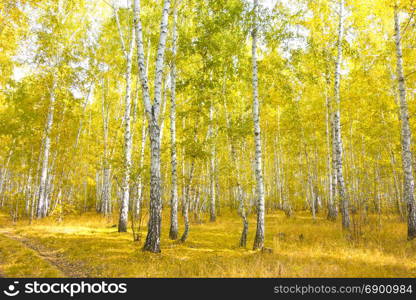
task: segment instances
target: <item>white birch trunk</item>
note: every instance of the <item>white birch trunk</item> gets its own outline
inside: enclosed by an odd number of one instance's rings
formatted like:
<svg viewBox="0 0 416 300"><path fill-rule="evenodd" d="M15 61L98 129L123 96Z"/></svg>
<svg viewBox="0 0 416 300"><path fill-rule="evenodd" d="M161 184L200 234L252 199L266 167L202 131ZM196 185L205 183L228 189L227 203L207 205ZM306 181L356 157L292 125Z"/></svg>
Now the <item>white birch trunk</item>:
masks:
<svg viewBox="0 0 416 300"><path fill-rule="evenodd" d="M210 190L210 220L211 222L215 222L216 218L216 202L215 179L215 145L213 141L212 140L213 134L214 136L213 121L214 107L211 99L209 118L209 122L208 136L210 140L209 142L211 143L210 150L210 166L209 170Z"/></svg>
<svg viewBox="0 0 416 300"><path fill-rule="evenodd" d="M403 70L403 59L401 43L400 25L397 5L394 8L394 20L395 38L397 62L397 74L399 94L400 104L401 133L402 155L402 159L404 178L404 187L403 191L404 195L404 200L407 205L408 217L408 239L411 240L416 237L416 208L414 196L414 182L412 162L411 142L412 136L409 121L409 115L406 97L406 91L405 78Z"/></svg>
<svg viewBox="0 0 416 300"><path fill-rule="evenodd" d="M340 109L340 75L342 60L342 46L344 30L343 13L344 15L344 0L339 0L339 16L338 39L337 46L338 48L338 52L335 65L335 80L334 91L336 106L334 114L334 129L335 133L334 140L336 156L335 157L337 177L339 199L341 203L342 223L343 228L348 230L350 226L349 207L349 202L344 179L343 172L343 150L341 132Z"/></svg>
<svg viewBox="0 0 416 300"><path fill-rule="evenodd" d="M261 249L264 247L265 229L264 219L265 219L265 210L264 187L262 169L262 151L261 140L260 117L259 109L258 88L257 50L257 39L258 29L257 20L258 0L254 0L254 27L252 31L252 74L253 96L253 115L254 127L255 149L255 165L257 201L257 225L255 238L253 248L256 249Z"/></svg>
<svg viewBox="0 0 416 300"><path fill-rule="evenodd" d="M53 124L54 113L56 97L55 95L56 83L56 79L54 76L53 80L52 85L50 92L50 101L48 114L45 129L45 134L43 152L41 173L39 187L38 201L37 214L36 213L37 218L44 218L47 214L47 197L48 177L49 157L50 153L51 141L51 132Z"/></svg>
<svg viewBox="0 0 416 300"><path fill-rule="evenodd" d="M142 125L141 144L140 153L139 168L140 172L138 176L137 183L137 190L135 202L135 215L138 219L140 216L141 209L143 197L143 190L142 173L144 162L145 148L147 136L148 131L146 125L146 110L144 109L143 117L142 121ZM150 56L151 46L150 39L148 39L148 46L147 44L148 49L145 67L146 65L145 73L147 77L148 72L148 68Z"/></svg>
<svg viewBox="0 0 416 300"><path fill-rule="evenodd" d="M142 126L141 141L140 155L139 164L139 168L140 172L138 176L137 183L137 191L135 207L135 214L136 218L139 218L140 214L142 201L143 197L143 191L142 174L144 162L145 149L147 136L146 121L146 117L144 113L143 118Z"/></svg>
<svg viewBox="0 0 416 300"><path fill-rule="evenodd" d="M183 206L184 226L184 231L182 235L180 241L184 243L187 239L189 235L189 227L190 229L189 222L189 218L190 198L190 192L194 171L194 169L195 163L193 159L192 161L189 173L188 182L185 186L185 190L183 202Z"/></svg>
<svg viewBox="0 0 416 300"><path fill-rule="evenodd" d="M10 150L1 171L0 184L0 197L3 193L5 184L8 172L8 168L13 152L13 150Z"/></svg>
<svg viewBox="0 0 416 300"><path fill-rule="evenodd" d="M326 95L326 132L327 154L327 173L328 179L328 210L327 219L332 221L336 220L337 215L337 211L335 203L335 198L336 180L334 180L334 176L336 176L333 166L333 155L330 154L336 153L332 149L331 142L333 136L332 132L333 132L331 124L332 124L331 120L332 118L331 107L329 98Z"/></svg>
<svg viewBox="0 0 416 300"><path fill-rule="evenodd" d="M140 16L140 0L134 0L134 19L136 31L136 36L138 51L138 63L139 73L141 81L144 104L149 123L149 131L151 156L150 177L150 207L148 227L148 231L145 244L143 250L156 253L160 251L161 217L162 202L161 195L160 160L160 133L159 120L161 96L162 82L164 63L164 57L168 32L168 18L170 6L170 0L164 0L163 8L160 27L160 34L155 67L154 94L154 100L152 105L150 98L148 79L144 58L143 39L142 26Z"/></svg>
<svg viewBox="0 0 416 300"><path fill-rule="evenodd" d="M125 128L124 137L124 171L123 178L122 195L118 228L119 232L127 232L128 214L130 198L130 182L132 148L131 118L131 84L132 62L133 53L134 45L134 26L132 26L131 31L130 43L128 53L125 53L126 61L126 84L125 107L124 124ZM122 40L121 30L120 32L120 37ZM116 16L118 15L116 11Z"/></svg>
<svg viewBox="0 0 416 300"><path fill-rule="evenodd" d="M178 40L177 25L177 6L175 5L173 12L172 40L172 60L170 73L171 85L171 92L170 123L171 145L171 203L170 226L169 237L173 240L178 239L178 197L177 174L177 165L176 142L176 64L177 44Z"/></svg>
<svg viewBox="0 0 416 300"><path fill-rule="evenodd" d="M106 103L105 85L103 89L102 106L103 130L103 142L104 146L103 155L103 180L101 209L101 213L107 215L111 214L111 181L110 166L108 158L108 139L109 123L108 125L109 119L109 109Z"/></svg>

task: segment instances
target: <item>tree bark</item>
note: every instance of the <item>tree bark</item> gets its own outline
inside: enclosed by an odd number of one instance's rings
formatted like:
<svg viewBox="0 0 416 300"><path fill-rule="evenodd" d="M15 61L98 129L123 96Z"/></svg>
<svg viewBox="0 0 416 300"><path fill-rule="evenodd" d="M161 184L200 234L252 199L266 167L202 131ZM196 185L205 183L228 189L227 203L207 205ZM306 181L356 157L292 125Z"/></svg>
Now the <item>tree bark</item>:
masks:
<svg viewBox="0 0 416 300"><path fill-rule="evenodd" d="M170 0L164 0L163 8L160 27L160 34L155 66L154 95L153 105L150 100L150 96L146 66L144 59L143 39L142 26L140 16L140 0L134 0L134 20L136 32L136 36L138 51L138 62L139 74L141 82L144 104L149 124L150 148L151 152L150 181L150 207L148 227L148 232L143 250L156 253L160 252L161 214L162 205L161 192L160 161L160 133L159 120L163 72L164 62L164 57L168 32L168 19L170 4Z"/></svg>
<svg viewBox="0 0 416 300"><path fill-rule="evenodd" d="M109 121L109 108L106 99L105 79L103 81L103 88L102 107L103 129L103 179L101 209L101 213L107 216L107 215L111 214L111 169L108 156L108 143Z"/></svg>
<svg viewBox="0 0 416 300"><path fill-rule="evenodd" d="M331 140L333 140L333 132L332 128L333 128L331 119L332 119L331 107L329 98L326 95L326 132L327 154L327 161L328 183L328 207L327 220L335 221L337 217L337 211L335 203L336 181L336 177L335 170L333 167L333 157L334 151L332 151L333 147L331 145Z"/></svg>
<svg viewBox="0 0 416 300"><path fill-rule="evenodd" d="M194 160L192 160L192 161L189 173L188 183L185 188L185 192L183 202L183 206L184 226L184 231L182 235L180 241L184 243L187 239L189 234L189 217L190 197L190 191L193 177L194 169Z"/></svg>
<svg viewBox="0 0 416 300"><path fill-rule="evenodd" d="M264 247L265 229L264 218L265 210L264 187L262 169L262 151L261 140L260 117L259 109L258 88L257 52L257 39L258 29L257 20L258 0L254 0L254 5L253 9L254 13L254 26L252 32L252 74L253 96L253 115L254 127L255 149L255 173L256 177L257 207L257 226L253 249L261 249Z"/></svg>
<svg viewBox="0 0 416 300"><path fill-rule="evenodd" d="M404 200L407 204L408 220L408 233L407 235L409 241L416 237L416 208L414 196L414 182L412 162L411 142L412 136L409 121L409 115L406 97L406 91L405 78L403 70L403 60L401 42L400 24L397 5L394 8L394 20L395 38L397 62L397 74L399 94L400 104L401 132L402 156L402 161L404 177Z"/></svg>
<svg viewBox="0 0 416 300"><path fill-rule="evenodd" d="M139 164L139 168L140 172L138 176L137 183L137 190L135 202L135 217L139 219L142 204L143 196L143 178L142 180L143 175L142 175L144 163L145 148L146 144L147 134L148 131L146 125L146 116L144 113L143 118L142 126L141 141L140 155Z"/></svg>
<svg viewBox="0 0 416 300"><path fill-rule="evenodd" d="M125 109L124 122L125 129L124 136L124 171L123 178L122 195L118 228L119 232L127 232L128 214L130 198L130 183L132 147L131 118L131 82L132 64L132 60L134 45L134 26L132 26L131 31L130 45L129 46L128 53L125 52L126 64L126 74L125 72L126 82ZM116 18L118 21L118 14L116 10ZM122 37L120 30L120 37L123 42ZM124 41L122 44L124 45Z"/></svg>
<svg viewBox="0 0 416 300"><path fill-rule="evenodd" d="M215 145L212 140L213 134L214 136L213 121L214 108L213 105L212 100L211 100L209 116L209 122L208 134L210 146L210 165L209 169L210 191L210 222L215 222L216 220L216 202L215 179Z"/></svg>
<svg viewBox="0 0 416 300"><path fill-rule="evenodd" d="M337 177L339 199L341 203L342 221L343 229L348 230L350 226L349 207L349 201L346 189L343 173L343 149L341 133L340 108L340 88L342 55L342 46L344 30L343 13L344 15L344 0L339 0L339 16L338 39L337 45L338 51L335 67L335 80L334 91L336 106L334 114L334 136L335 152L336 156L335 157Z"/></svg>
<svg viewBox="0 0 416 300"><path fill-rule="evenodd" d="M38 199L37 218L44 218L47 214L47 195L49 164L49 159L51 144L51 132L53 124L55 104L56 98L55 92L56 86L56 79L54 74L52 85L50 92L50 101L48 114L45 129L45 134L43 151L42 166L40 179Z"/></svg>
<svg viewBox="0 0 416 300"><path fill-rule="evenodd" d="M177 174L177 165L176 142L176 64L177 44L178 40L177 27L177 8L176 4L173 11L172 46L172 51L171 74L171 92L170 123L171 145L171 205L170 224L170 228L169 235L170 239L174 240L178 238L178 197Z"/></svg>

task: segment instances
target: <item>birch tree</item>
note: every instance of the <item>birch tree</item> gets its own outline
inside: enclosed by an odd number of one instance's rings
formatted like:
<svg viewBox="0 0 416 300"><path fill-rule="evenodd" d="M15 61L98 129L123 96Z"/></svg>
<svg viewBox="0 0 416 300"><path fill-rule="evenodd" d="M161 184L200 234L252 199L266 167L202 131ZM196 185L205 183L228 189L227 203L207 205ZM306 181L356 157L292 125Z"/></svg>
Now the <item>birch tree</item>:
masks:
<svg viewBox="0 0 416 300"><path fill-rule="evenodd" d="M114 7L114 13L116 21L123 54L125 58L126 64L125 79L126 83L125 98L125 112L123 121L124 125L124 168L121 205L118 228L119 232L127 232L128 215L130 196L130 179L132 160L132 144L131 121L131 88L132 66L132 61L134 45L134 26L132 25L130 30L131 34L128 49L126 47L120 24L118 13L118 8Z"/></svg>
<svg viewBox="0 0 416 300"><path fill-rule="evenodd" d="M341 131L340 108L340 89L341 77L342 51L342 46L344 31L344 0L339 0L339 8L338 12L339 18L338 30L337 55L335 64L334 95L335 99L334 124L334 140L336 173L337 173L338 190L339 198L341 203L342 223L343 228L348 230L350 226L349 207L349 202L343 174L343 149Z"/></svg>
<svg viewBox="0 0 416 300"><path fill-rule="evenodd" d="M253 14L252 45L252 78L253 100L253 114L254 128L255 150L255 164L257 208L257 225L253 249L261 249L264 247L265 229L264 218L265 220L265 208L264 189L262 163L262 153L261 136L259 104L258 87L257 51L258 25L258 0L254 0Z"/></svg>
<svg viewBox="0 0 416 300"><path fill-rule="evenodd" d="M209 170L210 190L210 222L215 222L216 218L216 209L215 205L216 205L215 200L216 196L215 185L215 143L211 140L210 143L211 143L210 150L210 166ZM213 138L214 134L213 123L214 105L212 100L211 99L209 114L208 140Z"/></svg>
<svg viewBox="0 0 416 300"><path fill-rule="evenodd" d="M409 115L406 97L406 89L405 76L403 70L403 58L401 42L400 22L397 3L394 7L394 25L397 67L397 76L399 93L400 105L401 133L402 155L402 160L404 179L404 187L403 189L404 199L407 205L408 219L407 221L408 225L407 237L409 241L416 237L416 206L414 196L414 182L412 160L412 153L411 149L412 141L412 135L409 120Z"/></svg>
<svg viewBox="0 0 416 300"><path fill-rule="evenodd" d="M171 93L170 98L171 102L170 111L170 123L171 145L171 203L170 226L169 237L174 240L178 238L178 195L177 172L177 164L176 141L176 59L178 38L177 27L177 15L178 5L176 2L173 9L172 41L172 57L170 74L171 84Z"/></svg>
<svg viewBox="0 0 416 300"><path fill-rule="evenodd" d="M111 166L109 160L109 149L108 145L109 127L109 112L110 114L109 104L107 100L106 93L107 92L105 79L103 79L102 104L102 109L103 131L103 163L102 161L103 169L102 190L101 203L101 207L100 211L105 215L111 214Z"/></svg>
<svg viewBox="0 0 416 300"><path fill-rule="evenodd" d="M39 189L38 201L37 214L36 213L37 218L42 218L46 216L48 208L47 197L48 180L49 164L49 159L51 144L51 136L50 138L53 123L56 97L55 94L56 84L56 80L55 75L53 75L52 84L50 91L50 100L49 107L45 129L43 148L42 166L40 178Z"/></svg>
<svg viewBox="0 0 416 300"><path fill-rule="evenodd" d="M334 144L333 115L331 107L331 102L328 96L329 95L325 95L326 105L326 134L327 156L327 161L328 183L328 210L327 219L332 221L336 220L338 211L335 203L336 189L336 170L334 162L335 158L334 157L335 152L334 150ZM327 84L330 82L327 80Z"/></svg>
<svg viewBox="0 0 416 300"><path fill-rule="evenodd" d="M154 93L154 99L152 104L151 100L149 82L146 70L144 55L143 37L142 26L140 16L140 0L134 0L134 19L138 52L138 66L142 89L142 95L147 118L149 125L150 151L151 160L150 167L150 206L148 228L148 232L143 250L156 253L160 252L161 214L162 205L161 192L160 161L160 129L159 124L161 97L162 81L164 62L164 57L168 32L168 18L170 6L170 0L164 0L160 28L160 32L159 43L157 51L155 66Z"/></svg>

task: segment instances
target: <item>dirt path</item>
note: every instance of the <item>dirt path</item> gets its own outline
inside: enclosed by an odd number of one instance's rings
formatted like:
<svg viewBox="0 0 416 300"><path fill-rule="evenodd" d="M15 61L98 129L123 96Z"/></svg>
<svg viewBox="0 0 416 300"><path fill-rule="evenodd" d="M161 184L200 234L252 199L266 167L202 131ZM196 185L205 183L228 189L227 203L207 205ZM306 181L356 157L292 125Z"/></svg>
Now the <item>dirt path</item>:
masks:
<svg viewBox="0 0 416 300"><path fill-rule="evenodd" d="M41 258L61 271L64 277L73 278L85 278L90 277L86 269L85 265L67 260L58 250L54 250L49 248L34 240L29 238L17 235L9 231L2 230L0 233L9 238L17 241L21 243L28 248L36 252L39 256ZM0 271L0 277L2 277L2 273Z"/></svg>

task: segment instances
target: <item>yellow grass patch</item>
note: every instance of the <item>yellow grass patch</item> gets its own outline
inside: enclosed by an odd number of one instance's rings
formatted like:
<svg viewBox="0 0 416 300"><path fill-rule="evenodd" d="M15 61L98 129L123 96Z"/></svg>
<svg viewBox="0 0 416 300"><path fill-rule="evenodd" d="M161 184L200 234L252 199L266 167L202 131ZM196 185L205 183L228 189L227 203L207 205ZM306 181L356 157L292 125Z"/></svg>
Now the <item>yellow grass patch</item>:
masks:
<svg viewBox="0 0 416 300"><path fill-rule="evenodd" d="M29 226L26 220L14 225L2 224L17 235L27 238L48 248L59 251L68 262L83 266L86 275L96 277L381 277L416 277L416 243L406 241L406 224L402 223L395 217L384 217L380 220L376 217L370 217L362 227L362 233L359 238L349 239L341 230L341 224L327 221L323 215L314 220L306 213L300 213L290 219L280 212L266 215L266 247L273 249L273 253L264 253L251 250L255 227L255 218L251 215L248 240L248 249L237 248L242 227L241 221L237 215L223 211L215 223L192 224L189 239L183 244L168 239L169 222L168 211L163 217L162 254L146 253L140 250L144 242L133 242L131 233L117 233L116 219L110 220L91 213L80 216L72 216L59 223L51 218L36 221ZM4 254L13 242L1 236L0 243L3 272L8 276L15 273L9 271L14 265L18 265L18 260ZM44 276L39 273L30 274L30 268L18 274L33 276ZM144 240L146 232L144 227L142 234ZM28 257L35 254L25 253Z"/></svg>

